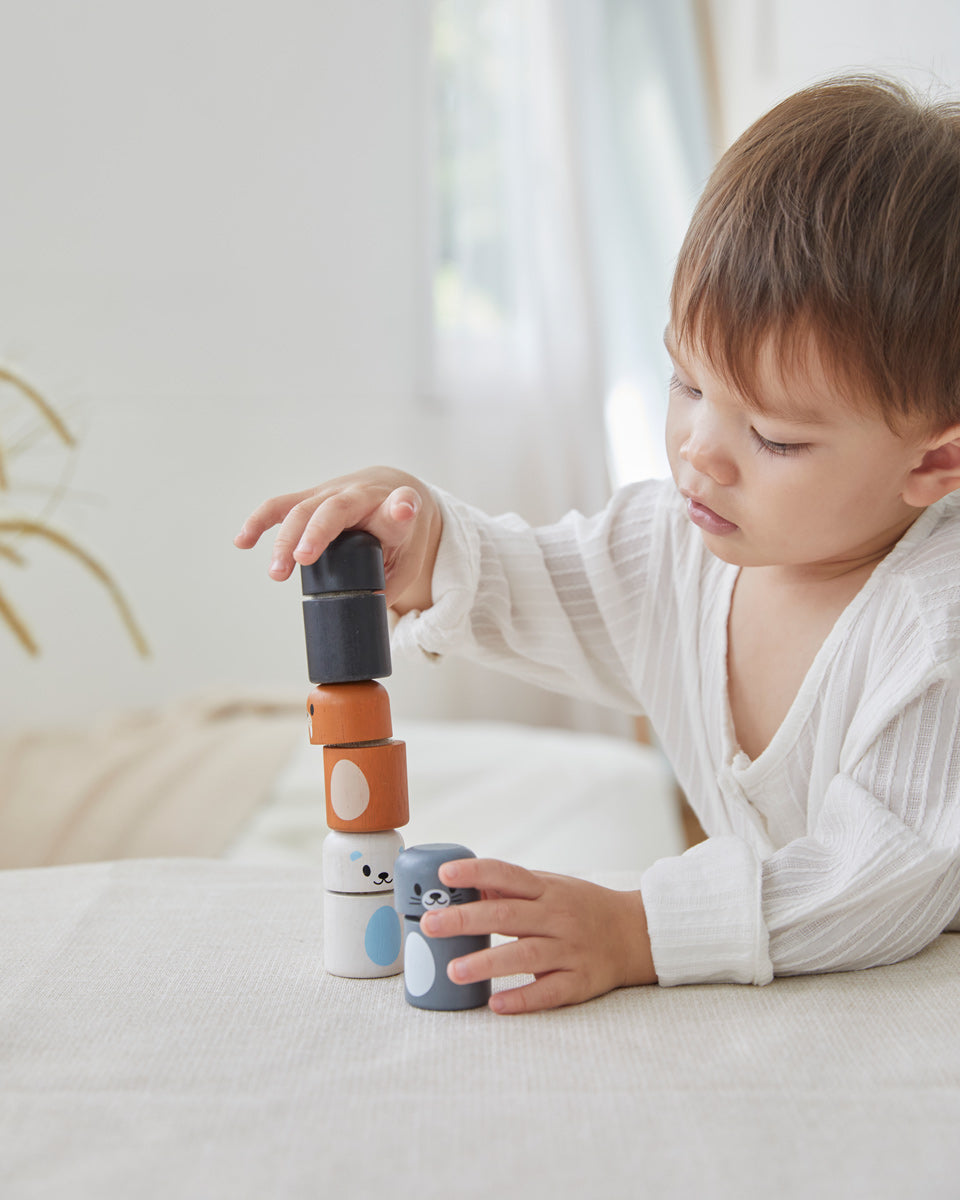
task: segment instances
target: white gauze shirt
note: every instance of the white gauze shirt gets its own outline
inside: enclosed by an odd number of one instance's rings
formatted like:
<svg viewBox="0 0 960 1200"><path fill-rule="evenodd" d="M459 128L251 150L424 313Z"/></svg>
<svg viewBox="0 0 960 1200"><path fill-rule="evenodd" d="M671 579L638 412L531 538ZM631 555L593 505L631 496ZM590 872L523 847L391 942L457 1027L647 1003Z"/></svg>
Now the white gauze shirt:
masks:
<svg viewBox="0 0 960 1200"><path fill-rule="evenodd" d="M511 514L493 519L435 489L444 522L430 609L402 617L394 630L395 649L465 655L542 686L648 716L708 839L680 856L660 859L640 880L655 966L662 985L712 981L764 984L775 975L856 969L901 960L919 951L956 918L960 893L960 496L950 497L922 513L844 611L816 657L782 725L761 755L753 762L737 747L728 701L726 658L727 617L738 569L708 553L671 482L652 481L626 487L594 518L573 512L551 527L533 528Z"/></svg>

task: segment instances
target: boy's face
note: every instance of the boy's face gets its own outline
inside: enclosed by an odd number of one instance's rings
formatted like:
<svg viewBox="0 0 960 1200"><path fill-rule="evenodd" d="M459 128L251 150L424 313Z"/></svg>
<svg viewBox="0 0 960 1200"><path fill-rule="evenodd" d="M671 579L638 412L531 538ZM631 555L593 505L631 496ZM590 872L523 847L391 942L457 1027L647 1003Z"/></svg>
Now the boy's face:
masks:
<svg viewBox="0 0 960 1200"><path fill-rule="evenodd" d="M895 435L878 413L857 411L838 397L813 350L803 370L792 373L779 370L771 353L758 371L761 412L718 375L696 351L677 348L668 329L665 342L674 364L667 428L667 451L675 483L687 502L688 516L700 529L707 547L721 559L741 566L786 566L796 578L834 577L881 559L922 511L906 503L901 496L909 474L924 458L923 438Z"/></svg>

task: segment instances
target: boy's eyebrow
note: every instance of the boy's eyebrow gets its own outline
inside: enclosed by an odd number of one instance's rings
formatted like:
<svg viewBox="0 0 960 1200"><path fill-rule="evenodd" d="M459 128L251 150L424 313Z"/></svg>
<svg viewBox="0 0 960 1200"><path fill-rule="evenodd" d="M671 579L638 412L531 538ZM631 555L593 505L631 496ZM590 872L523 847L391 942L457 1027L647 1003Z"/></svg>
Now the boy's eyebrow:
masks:
<svg viewBox="0 0 960 1200"><path fill-rule="evenodd" d="M750 408L772 420L809 426L827 426L831 424L829 416L822 410L804 405L800 402L790 401L781 408L761 401L755 396L748 396L747 400ZM680 365L684 365L679 354L679 349L669 325L664 329L663 340L666 349L671 358Z"/></svg>
<svg viewBox="0 0 960 1200"><path fill-rule="evenodd" d="M832 424L830 418L821 411L796 404L789 408L778 409L765 404L756 404L757 411L765 417L775 421L812 427L826 427Z"/></svg>

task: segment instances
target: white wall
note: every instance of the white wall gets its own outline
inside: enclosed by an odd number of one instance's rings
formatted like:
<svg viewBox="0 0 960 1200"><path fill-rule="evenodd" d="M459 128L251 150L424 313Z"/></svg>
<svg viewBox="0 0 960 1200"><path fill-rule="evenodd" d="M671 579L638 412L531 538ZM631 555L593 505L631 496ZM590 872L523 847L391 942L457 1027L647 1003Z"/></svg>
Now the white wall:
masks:
<svg viewBox="0 0 960 1200"><path fill-rule="evenodd" d="M154 703L199 690L307 687L298 584L268 581L269 540L247 555L231 545L242 518L263 498L384 460L454 489L465 455L497 460L497 429L454 430L423 396L426 297L424 161L429 5L425 0L176 0L158 4L111 0L5 0L5 68L0 74L0 355L35 381L63 411L81 439L51 521L78 539L117 575L153 645L149 663L135 658L99 585L56 552L30 542L26 570L0 560L0 588L27 618L44 651L29 660L0 627L0 727ZM390 684L397 714L489 715L563 722L564 703L477 669L430 669L406 662ZM65 460L48 439L12 466L19 487L0 499L0 512L38 509L38 497L23 484L57 482ZM491 468L486 495L470 498L496 509L510 507L509 480ZM8 436L9 396L0 408Z"/></svg>
<svg viewBox="0 0 960 1200"><path fill-rule="evenodd" d="M247 510L268 494L309 484L380 458L417 466L417 430L406 433L416 398L421 342L421 193L423 6L363 0L271 0L270 4L201 0L134 5L125 0L8 0L4 7L5 69L0 74L2 185L0 189L0 353L43 387L81 436L70 492L52 516L115 571L147 631L155 656L147 665L134 660L98 587L55 553L30 546L26 572L0 563L0 585L28 618L45 651L41 661L28 661L1 630L2 721L45 715L53 699L88 709L154 701L205 684L300 683L305 670L296 586L269 586L264 554L242 555L230 542ZM33 498L21 492L10 499L35 509Z"/></svg>
<svg viewBox="0 0 960 1200"><path fill-rule="evenodd" d="M718 51L722 97L721 123L727 144L777 100L826 75L851 70L879 70L907 79L922 89L943 86L955 92L960 90L960 4L952 0L795 0L708 0Z"/></svg>
<svg viewBox="0 0 960 1200"><path fill-rule="evenodd" d="M376 461L391 461L457 490L457 464L470 454L490 456L489 492L476 500L495 508L510 506L508 483L496 475L497 429L471 445L421 399L424 343L424 71L427 0L168 0L163 5L113 0L6 0L3 11L4 68L0 75L0 355L26 372L62 407L82 439L53 519L114 570L145 627L155 654L147 664L134 658L98 585L54 552L31 544L26 570L0 560L0 588L27 615L45 653L30 661L0 627L0 725L179 697L198 688L304 687L305 668L296 582L278 587L266 578L267 546L245 555L231 546L238 523L260 498ZM841 66L913 64L959 82L960 5L840 0L714 0L727 126L732 136L779 94ZM525 716L531 694L483 675L429 672L404 664L390 685L398 711ZM57 478L64 460L50 443L19 461L21 480ZM37 511L36 494L21 489L0 502Z"/></svg>

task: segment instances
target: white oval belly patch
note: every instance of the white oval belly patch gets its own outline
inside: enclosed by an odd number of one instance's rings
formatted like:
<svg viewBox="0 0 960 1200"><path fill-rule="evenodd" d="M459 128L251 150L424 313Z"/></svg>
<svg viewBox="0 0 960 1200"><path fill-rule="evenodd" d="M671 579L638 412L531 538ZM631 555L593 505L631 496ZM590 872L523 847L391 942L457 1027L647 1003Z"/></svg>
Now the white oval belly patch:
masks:
<svg viewBox="0 0 960 1200"><path fill-rule="evenodd" d="M337 762L333 767L330 778L330 801L334 812L342 821L353 821L360 817L367 809L370 799L370 788L365 776L359 766L346 758Z"/></svg>
<svg viewBox="0 0 960 1200"><path fill-rule="evenodd" d="M426 938L417 931L411 931L407 937L404 948L404 972L405 986L410 994L417 997L425 995L433 985L436 977L436 969L432 950Z"/></svg>

